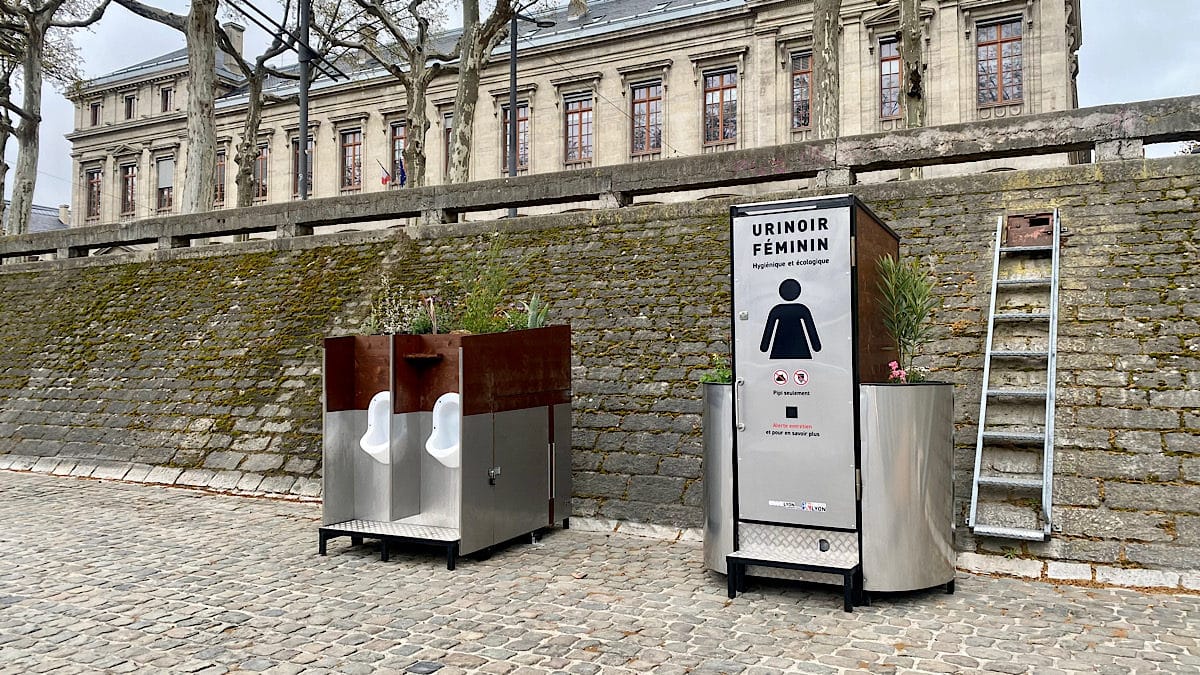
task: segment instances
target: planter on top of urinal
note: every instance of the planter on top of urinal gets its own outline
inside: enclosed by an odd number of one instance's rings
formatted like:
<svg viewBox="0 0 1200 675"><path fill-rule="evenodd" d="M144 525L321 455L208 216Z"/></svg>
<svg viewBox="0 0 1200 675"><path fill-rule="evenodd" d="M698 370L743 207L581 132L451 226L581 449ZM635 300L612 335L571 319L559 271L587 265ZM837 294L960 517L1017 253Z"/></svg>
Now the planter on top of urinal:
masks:
<svg viewBox="0 0 1200 675"><path fill-rule="evenodd" d="M459 392L448 392L441 395L434 404L432 414L433 430L425 445L426 451L443 465L451 469L459 468L461 455L461 398Z"/></svg>

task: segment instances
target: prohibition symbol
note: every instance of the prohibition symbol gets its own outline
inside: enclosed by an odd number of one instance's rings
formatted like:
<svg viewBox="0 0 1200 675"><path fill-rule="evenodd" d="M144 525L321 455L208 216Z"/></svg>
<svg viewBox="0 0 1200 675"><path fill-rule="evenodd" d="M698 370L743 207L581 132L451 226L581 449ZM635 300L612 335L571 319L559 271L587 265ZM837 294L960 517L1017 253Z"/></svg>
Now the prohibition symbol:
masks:
<svg viewBox="0 0 1200 675"><path fill-rule="evenodd" d="M794 374L794 378L797 385L804 386L809 382L809 376L807 372L803 370L797 370Z"/></svg>
<svg viewBox="0 0 1200 675"><path fill-rule="evenodd" d="M773 375L773 379L776 385L780 385L781 386L787 384L789 377L787 372L783 370L776 370Z"/></svg>

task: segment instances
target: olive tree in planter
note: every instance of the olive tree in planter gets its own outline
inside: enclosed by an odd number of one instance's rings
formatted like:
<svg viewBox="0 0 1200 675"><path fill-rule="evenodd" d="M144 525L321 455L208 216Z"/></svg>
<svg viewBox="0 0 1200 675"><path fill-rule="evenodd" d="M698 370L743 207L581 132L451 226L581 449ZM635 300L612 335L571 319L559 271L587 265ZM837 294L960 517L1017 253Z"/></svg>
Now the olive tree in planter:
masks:
<svg viewBox="0 0 1200 675"><path fill-rule="evenodd" d="M913 367L913 357L932 334L930 315L937 302L932 274L915 260L901 261L888 256L878 259L879 285L884 324L896 343L899 358L891 363L889 384L860 384L860 432L863 484L873 487L863 492L862 509L865 526L873 522L902 522L908 525L864 539L863 558L886 559L890 555L902 563L874 572L869 588L884 591L900 591L944 585L949 593L953 591L955 553L953 545L953 387L950 383L926 381L924 369ZM896 555L896 551L913 552L909 555Z"/></svg>

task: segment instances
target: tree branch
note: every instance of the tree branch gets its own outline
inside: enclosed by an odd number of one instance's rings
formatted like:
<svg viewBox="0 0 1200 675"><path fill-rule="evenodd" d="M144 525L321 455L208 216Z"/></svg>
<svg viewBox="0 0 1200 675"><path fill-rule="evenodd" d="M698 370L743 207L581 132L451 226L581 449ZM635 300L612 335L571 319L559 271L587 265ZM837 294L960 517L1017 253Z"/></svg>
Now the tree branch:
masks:
<svg viewBox="0 0 1200 675"><path fill-rule="evenodd" d="M162 24L185 33L187 20L186 16L176 14L144 4L136 0L115 0L118 4L136 15Z"/></svg>
<svg viewBox="0 0 1200 675"><path fill-rule="evenodd" d="M74 21L52 21L50 25L53 27L64 28L78 28L87 27L101 19L111 0L103 0L93 11L89 16L83 19Z"/></svg>

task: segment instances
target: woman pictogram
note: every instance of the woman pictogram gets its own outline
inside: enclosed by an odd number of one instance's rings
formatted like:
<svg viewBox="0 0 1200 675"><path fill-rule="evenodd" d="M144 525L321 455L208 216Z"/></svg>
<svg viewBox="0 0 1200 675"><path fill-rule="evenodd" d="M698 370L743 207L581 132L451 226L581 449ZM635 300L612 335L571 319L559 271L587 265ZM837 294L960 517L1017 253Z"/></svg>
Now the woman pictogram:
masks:
<svg viewBox="0 0 1200 675"><path fill-rule="evenodd" d="M787 302L776 305L769 313L759 350L766 353L770 349L770 359L812 359L812 353L821 351L821 344L811 312L806 305L794 302L802 292L798 280L786 279L779 286L779 296Z"/></svg>

